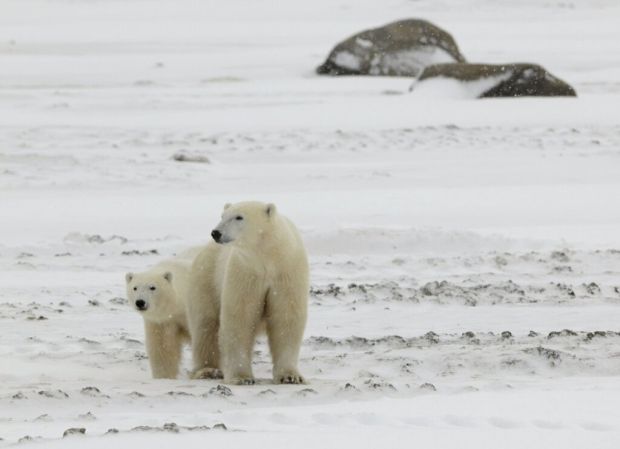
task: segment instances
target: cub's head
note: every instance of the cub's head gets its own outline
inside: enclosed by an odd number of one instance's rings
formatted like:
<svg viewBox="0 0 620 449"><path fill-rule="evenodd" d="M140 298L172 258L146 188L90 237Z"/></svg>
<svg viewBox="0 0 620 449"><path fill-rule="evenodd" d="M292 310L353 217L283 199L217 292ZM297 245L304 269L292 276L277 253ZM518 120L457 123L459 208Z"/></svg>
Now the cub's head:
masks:
<svg viewBox="0 0 620 449"><path fill-rule="evenodd" d="M175 311L175 305L174 290L172 287L172 272L157 273L146 272L144 273L126 273L126 281L127 295L130 306L134 308L146 319L153 321L163 321L170 318Z"/></svg>
<svg viewBox="0 0 620 449"><path fill-rule="evenodd" d="M275 205L270 203L254 202L243 202L234 204L225 204L221 221L210 234L216 242L220 244L233 244L247 246L257 245L265 236L268 232L277 213Z"/></svg>

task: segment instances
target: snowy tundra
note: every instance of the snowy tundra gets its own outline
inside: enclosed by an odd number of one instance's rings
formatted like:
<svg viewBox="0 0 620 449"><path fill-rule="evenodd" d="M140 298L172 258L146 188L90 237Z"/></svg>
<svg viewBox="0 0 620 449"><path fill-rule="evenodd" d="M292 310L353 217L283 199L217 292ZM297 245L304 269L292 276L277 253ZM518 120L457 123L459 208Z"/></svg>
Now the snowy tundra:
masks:
<svg viewBox="0 0 620 449"><path fill-rule="evenodd" d="M617 0L328 0L279 2L274 0L191 1L187 0L1 0L0 15L0 446L63 448L265 447L581 448L620 447L620 71L620 5ZM141 271L181 251L208 242L225 203L247 200L271 201L299 227L310 259L309 315L298 365L308 385L273 385L268 345L261 339L253 355L256 386L225 386L219 380L190 380L191 356L185 352L179 380L151 379L141 317L126 302L124 273ZM452 33L469 62L537 62L577 88L578 98L468 100L448 89L409 93L410 78L321 77L313 73L335 43L359 31L406 17L426 18Z"/></svg>

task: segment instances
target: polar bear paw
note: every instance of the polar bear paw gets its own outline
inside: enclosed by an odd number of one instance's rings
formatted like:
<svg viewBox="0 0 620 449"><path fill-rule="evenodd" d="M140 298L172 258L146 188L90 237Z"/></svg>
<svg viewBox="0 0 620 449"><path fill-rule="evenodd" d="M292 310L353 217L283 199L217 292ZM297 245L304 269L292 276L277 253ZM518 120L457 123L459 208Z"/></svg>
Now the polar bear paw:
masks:
<svg viewBox="0 0 620 449"><path fill-rule="evenodd" d="M304 378L298 373L285 373L279 375L274 379L276 383L281 384L305 384L306 382Z"/></svg>
<svg viewBox="0 0 620 449"><path fill-rule="evenodd" d="M239 377L231 379L229 383L237 385L254 385L256 382L254 378L252 377Z"/></svg>
<svg viewBox="0 0 620 449"><path fill-rule="evenodd" d="M191 376L192 379L223 379L223 374L221 370L217 368L205 367L194 371Z"/></svg>

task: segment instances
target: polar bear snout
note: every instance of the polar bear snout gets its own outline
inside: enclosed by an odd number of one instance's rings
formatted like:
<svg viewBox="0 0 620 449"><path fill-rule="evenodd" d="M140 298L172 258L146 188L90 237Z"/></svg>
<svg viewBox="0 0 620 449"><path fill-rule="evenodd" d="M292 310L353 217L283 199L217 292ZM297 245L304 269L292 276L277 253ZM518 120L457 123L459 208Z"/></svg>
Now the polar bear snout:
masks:
<svg viewBox="0 0 620 449"><path fill-rule="evenodd" d="M146 301L142 299L139 299L135 301L135 305L137 309L141 311L145 311L147 309L147 305Z"/></svg>
<svg viewBox="0 0 620 449"><path fill-rule="evenodd" d="M220 240L222 236L222 234L219 230L215 229L211 232L211 235L215 242L220 243Z"/></svg>

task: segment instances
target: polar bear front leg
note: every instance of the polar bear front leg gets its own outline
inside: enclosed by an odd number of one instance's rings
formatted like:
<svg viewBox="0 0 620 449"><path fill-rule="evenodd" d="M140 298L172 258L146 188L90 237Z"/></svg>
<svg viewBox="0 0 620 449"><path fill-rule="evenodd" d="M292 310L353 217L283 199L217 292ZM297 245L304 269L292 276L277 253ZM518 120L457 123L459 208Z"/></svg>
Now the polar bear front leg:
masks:
<svg viewBox="0 0 620 449"><path fill-rule="evenodd" d="M230 384L251 385L256 383L252 372L252 355L258 326L263 316L264 306L264 294L258 287L257 282L247 278L237 277L235 281L228 280L222 297L219 341L222 358L222 368L225 382Z"/></svg>
<svg viewBox="0 0 620 449"><path fill-rule="evenodd" d="M177 377L181 358L183 338L176 328L175 324L165 323L153 323L145 320L145 335L146 347L153 378L164 378L173 379Z"/></svg>
<svg viewBox="0 0 620 449"><path fill-rule="evenodd" d="M284 282L278 282L268 293L266 307L267 334L273 362L273 379L276 384L302 384L306 381L299 372L297 367L300 350L307 318L307 310L308 292L304 283L299 284Z"/></svg>

